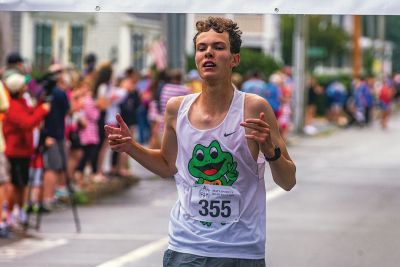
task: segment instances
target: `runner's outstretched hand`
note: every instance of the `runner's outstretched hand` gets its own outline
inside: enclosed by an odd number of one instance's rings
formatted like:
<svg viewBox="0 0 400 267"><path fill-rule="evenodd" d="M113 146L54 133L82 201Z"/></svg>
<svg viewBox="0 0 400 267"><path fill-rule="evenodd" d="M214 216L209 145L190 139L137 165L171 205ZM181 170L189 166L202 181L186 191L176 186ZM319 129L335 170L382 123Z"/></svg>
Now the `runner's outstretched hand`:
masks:
<svg viewBox="0 0 400 267"><path fill-rule="evenodd" d="M274 155L274 145L272 141L271 134L270 125L266 121L264 112L259 113L259 118L249 118L244 121L240 125L247 128L251 130L248 134L245 135L246 138L256 141L259 144L261 152L267 155Z"/></svg>
<svg viewBox="0 0 400 267"><path fill-rule="evenodd" d="M126 124L119 113L116 116L117 121L120 126L121 127L114 127L109 125L105 125L104 127L107 139L111 149L118 152L128 152L129 150L132 146L132 134L129 128Z"/></svg>

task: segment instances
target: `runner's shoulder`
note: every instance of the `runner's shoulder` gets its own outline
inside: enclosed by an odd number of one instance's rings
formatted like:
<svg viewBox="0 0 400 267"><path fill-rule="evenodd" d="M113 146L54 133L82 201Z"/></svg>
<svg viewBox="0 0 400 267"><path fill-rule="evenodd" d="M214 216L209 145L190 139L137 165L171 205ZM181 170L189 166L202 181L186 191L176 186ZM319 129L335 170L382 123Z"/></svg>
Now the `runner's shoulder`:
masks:
<svg viewBox="0 0 400 267"><path fill-rule="evenodd" d="M262 97L252 93L246 93L245 102L245 110L251 114L258 114L261 112L265 112L271 110L272 112L272 110L268 102Z"/></svg>
<svg viewBox="0 0 400 267"><path fill-rule="evenodd" d="M166 112L170 115L174 115L176 116L179 110L181 104L185 96L177 96L175 97L171 97L168 101L166 107Z"/></svg>

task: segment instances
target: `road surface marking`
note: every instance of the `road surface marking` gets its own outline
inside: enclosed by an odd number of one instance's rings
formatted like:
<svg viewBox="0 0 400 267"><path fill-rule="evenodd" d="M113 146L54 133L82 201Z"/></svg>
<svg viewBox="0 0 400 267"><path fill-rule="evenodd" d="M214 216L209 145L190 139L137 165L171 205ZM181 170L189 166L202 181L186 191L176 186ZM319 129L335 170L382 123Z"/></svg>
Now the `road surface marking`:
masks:
<svg viewBox="0 0 400 267"><path fill-rule="evenodd" d="M46 238L50 239L51 238L55 239L56 238L64 238L68 240L107 240L111 241L126 240L135 240L146 241L158 239L162 238L165 235L161 234L157 235L157 234L115 234L109 233L111 234L103 233L63 233L33 233L34 236L45 239Z"/></svg>
<svg viewBox="0 0 400 267"><path fill-rule="evenodd" d="M178 198L178 194L175 192L166 196L163 196L163 198L153 200L150 205L154 207L168 207L168 208L172 207L175 202L176 202Z"/></svg>
<svg viewBox="0 0 400 267"><path fill-rule="evenodd" d="M0 262L8 262L18 258L24 257L32 254L47 250L60 246L67 244L69 242L65 239L58 239L54 240L46 239L43 240L39 239L25 239L6 246L0 247Z"/></svg>
<svg viewBox="0 0 400 267"><path fill-rule="evenodd" d="M287 191L285 191L281 188L279 187L277 187L271 190L267 191L266 196L266 200L267 202L280 196L286 192Z"/></svg>
<svg viewBox="0 0 400 267"><path fill-rule="evenodd" d="M155 252L158 251L167 246L168 242L168 237L166 237L150 243L146 245L132 251L122 256L96 266L97 267L120 267L125 265L129 263L132 263L146 257Z"/></svg>

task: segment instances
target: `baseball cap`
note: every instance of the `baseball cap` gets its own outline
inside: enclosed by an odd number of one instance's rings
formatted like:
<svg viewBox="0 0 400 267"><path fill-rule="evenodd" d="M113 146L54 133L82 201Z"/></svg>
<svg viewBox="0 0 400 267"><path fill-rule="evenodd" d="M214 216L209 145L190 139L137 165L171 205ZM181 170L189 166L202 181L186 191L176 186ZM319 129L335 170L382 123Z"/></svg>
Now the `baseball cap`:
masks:
<svg viewBox="0 0 400 267"><path fill-rule="evenodd" d="M23 75L16 73L15 73L6 78L4 82L8 90L11 94L14 94L20 92L23 87L25 86L26 82L26 77Z"/></svg>
<svg viewBox="0 0 400 267"><path fill-rule="evenodd" d="M23 58L21 56L18 52L12 52L14 53L10 53L7 58L7 64L12 65L10 64L15 64L24 62Z"/></svg>

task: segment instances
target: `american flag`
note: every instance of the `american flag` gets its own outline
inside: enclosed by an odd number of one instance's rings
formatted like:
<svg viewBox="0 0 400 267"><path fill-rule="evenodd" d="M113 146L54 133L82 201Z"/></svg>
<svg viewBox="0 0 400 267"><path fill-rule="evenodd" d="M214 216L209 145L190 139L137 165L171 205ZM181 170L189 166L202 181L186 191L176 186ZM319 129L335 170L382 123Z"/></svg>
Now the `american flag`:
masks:
<svg viewBox="0 0 400 267"><path fill-rule="evenodd" d="M156 40L158 41L154 41L151 47L150 52L151 55L156 65L157 70L163 70L166 68L167 64L167 57L166 53L167 53L165 44L163 40Z"/></svg>

